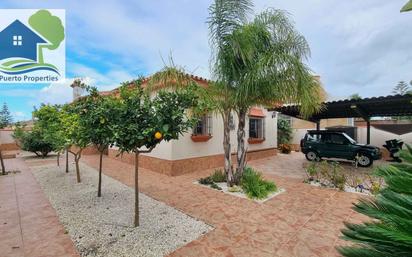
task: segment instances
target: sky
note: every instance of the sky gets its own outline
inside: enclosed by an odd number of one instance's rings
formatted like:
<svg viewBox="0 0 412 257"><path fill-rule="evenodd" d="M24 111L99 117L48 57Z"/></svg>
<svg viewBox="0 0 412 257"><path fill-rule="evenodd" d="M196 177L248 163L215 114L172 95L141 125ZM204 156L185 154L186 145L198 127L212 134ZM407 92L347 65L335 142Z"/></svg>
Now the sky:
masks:
<svg viewBox="0 0 412 257"><path fill-rule="evenodd" d="M57 0L1 0L0 9L19 8L42 9L66 9L66 78L69 78L66 83L42 84L0 84L0 104L6 102L16 121L29 119L34 106L38 106L42 103L61 103L70 102L72 97L70 78L81 77L101 90L113 89L121 83L143 75L149 75L161 69L168 61L171 55L175 64L196 75L210 78L209 67L210 53L207 24L208 10L211 0L143 0L103 1L87 0L81 1ZM256 14L267 8L275 8L287 11L295 23L296 28L307 40L311 49L311 56L307 63L314 73L320 75L322 83L328 93L330 100L343 99L356 92L363 97L381 96L389 94L399 81L412 81L412 12L406 13L398 12L407 0L305 0L256 0L254 9Z"/></svg>

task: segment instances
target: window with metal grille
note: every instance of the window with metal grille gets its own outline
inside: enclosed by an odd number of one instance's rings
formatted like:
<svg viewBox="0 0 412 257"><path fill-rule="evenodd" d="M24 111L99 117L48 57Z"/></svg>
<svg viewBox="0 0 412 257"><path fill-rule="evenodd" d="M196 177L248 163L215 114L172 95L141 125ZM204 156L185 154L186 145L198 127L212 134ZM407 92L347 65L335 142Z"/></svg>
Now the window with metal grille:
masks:
<svg viewBox="0 0 412 257"><path fill-rule="evenodd" d="M249 117L249 138L265 139L264 122L264 118Z"/></svg>
<svg viewBox="0 0 412 257"><path fill-rule="evenodd" d="M193 135L211 135L212 133L212 116L210 115L205 115L200 119L196 125L193 130Z"/></svg>

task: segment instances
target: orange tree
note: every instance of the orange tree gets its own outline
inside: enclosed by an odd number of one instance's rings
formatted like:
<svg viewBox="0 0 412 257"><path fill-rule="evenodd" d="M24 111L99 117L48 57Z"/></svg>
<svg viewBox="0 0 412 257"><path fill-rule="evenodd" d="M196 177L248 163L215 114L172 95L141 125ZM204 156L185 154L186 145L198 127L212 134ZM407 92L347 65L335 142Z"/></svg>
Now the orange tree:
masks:
<svg viewBox="0 0 412 257"><path fill-rule="evenodd" d="M85 132L84 128L80 122L80 116L78 113L76 102L73 104L66 104L61 108L59 117L61 126L60 130L63 141L62 149L66 149L66 151L72 153L74 157L75 163L77 182L79 183L81 182L80 173L79 163L81 156L83 150L89 145L90 141L87 133L83 133ZM67 165L66 168L67 171Z"/></svg>
<svg viewBox="0 0 412 257"><path fill-rule="evenodd" d="M79 118L79 125L82 129L81 137L83 142L88 142L96 147L100 154L99 165L98 196L99 198L101 196L102 174L102 168L103 154L108 148L108 147L113 145L115 141L115 133L118 122L117 120L119 116L119 99L112 95L108 96L104 96L100 95L96 88L85 86L89 94L89 95L78 100L75 104Z"/></svg>
<svg viewBox="0 0 412 257"><path fill-rule="evenodd" d="M130 152L135 154L135 213L134 224L135 228L139 223L138 175L139 153L150 153L161 141L168 141L176 139L194 125L196 119L191 115L189 110L197 106L197 99L195 96L193 87L189 86L183 89L178 89L172 92L168 92L163 90L158 91L153 98L140 87L142 80L138 80L127 84L120 89L120 112L117 126L116 127L116 144L121 152Z"/></svg>

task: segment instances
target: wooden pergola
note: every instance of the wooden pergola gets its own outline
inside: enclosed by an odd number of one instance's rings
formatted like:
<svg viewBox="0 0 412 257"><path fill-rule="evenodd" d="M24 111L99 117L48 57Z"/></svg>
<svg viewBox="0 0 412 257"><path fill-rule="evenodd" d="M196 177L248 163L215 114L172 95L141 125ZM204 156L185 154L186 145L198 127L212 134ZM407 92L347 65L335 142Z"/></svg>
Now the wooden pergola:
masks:
<svg viewBox="0 0 412 257"><path fill-rule="evenodd" d="M412 95L407 94L405 95L391 95L387 96L358 99L351 99L327 102L322 103L322 109L305 120L307 120L315 123L318 131L320 128L320 122L322 119L341 118L363 118L367 124L367 143L370 144L370 118L375 117L408 116L412 116ZM289 116L301 119L303 119L300 114L299 109L299 105L287 105L270 109L272 111L276 111Z"/></svg>

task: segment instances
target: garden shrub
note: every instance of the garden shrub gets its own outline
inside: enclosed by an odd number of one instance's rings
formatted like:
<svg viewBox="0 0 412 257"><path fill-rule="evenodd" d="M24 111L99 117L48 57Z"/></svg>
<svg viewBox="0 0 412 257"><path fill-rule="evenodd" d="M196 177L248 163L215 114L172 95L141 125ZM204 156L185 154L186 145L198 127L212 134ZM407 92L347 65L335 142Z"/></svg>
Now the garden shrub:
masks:
<svg viewBox="0 0 412 257"><path fill-rule="evenodd" d="M292 134L293 132L290 124L289 121L285 120L286 119L279 118L277 121L277 138L278 146L282 145L283 144L289 144L292 138Z"/></svg>
<svg viewBox="0 0 412 257"><path fill-rule="evenodd" d="M222 188L214 182L213 181L210 185L211 188L219 190L222 190Z"/></svg>
<svg viewBox="0 0 412 257"><path fill-rule="evenodd" d="M291 145L287 144L280 144L279 147L280 152L284 154L290 154L292 150L292 149Z"/></svg>
<svg viewBox="0 0 412 257"><path fill-rule="evenodd" d="M216 169L212 175L210 177L213 182L217 183L226 182L226 177L222 169Z"/></svg>
<svg viewBox="0 0 412 257"><path fill-rule="evenodd" d="M201 184L206 185L212 185L210 184L214 183L210 176L203 178L201 178L197 181Z"/></svg>
<svg viewBox="0 0 412 257"><path fill-rule="evenodd" d="M331 162L330 167L332 168L331 169L328 175L329 175L330 182L334 185L333 186L343 191L346 183L347 182L347 178L343 170L343 169L338 162Z"/></svg>
<svg viewBox="0 0 412 257"><path fill-rule="evenodd" d="M308 177L308 181L313 181L320 182L324 186L331 186L340 190L344 190L345 186L347 183L348 179L341 165L337 162L330 162L325 161L319 162L311 162L309 166L305 170Z"/></svg>
<svg viewBox="0 0 412 257"><path fill-rule="evenodd" d="M207 177L201 178L197 181L201 184L206 185L213 185L213 183L217 183L226 182L226 177L224 173L221 169L216 169L213 174Z"/></svg>
<svg viewBox="0 0 412 257"><path fill-rule="evenodd" d="M45 140L43 134L39 131L33 131L31 132L26 132L22 135L20 137L20 142L22 150L23 150L35 153L37 156L46 157L49 153L53 151L53 147L52 143Z"/></svg>
<svg viewBox="0 0 412 257"><path fill-rule="evenodd" d="M318 163L316 162L310 162L309 166L305 169L305 171L309 181L317 181L319 179L318 176Z"/></svg>
<svg viewBox="0 0 412 257"><path fill-rule="evenodd" d="M384 257L395 257L412 256L412 186L412 148L407 145L407 150L403 150L400 156L404 163L381 166L376 169L375 174L379 177L384 179L385 187L380 190L376 197L364 198L354 205L354 210L359 213L367 216L371 219L361 224L345 223L346 228L342 230L345 239L356 244L350 246L340 247L337 249L344 257L367 257L371 256Z"/></svg>
<svg viewBox="0 0 412 257"><path fill-rule="evenodd" d="M242 190L242 188L236 185L232 185L234 186L228 188L228 191L234 193L243 191Z"/></svg>
<svg viewBox="0 0 412 257"><path fill-rule="evenodd" d="M241 185L243 189L249 198L260 199L266 198L269 194L269 193L277 191L277 188L274 182L264 180L262 177L261 173L258 172L249 167L246 167L242 178Z"/></svg>

